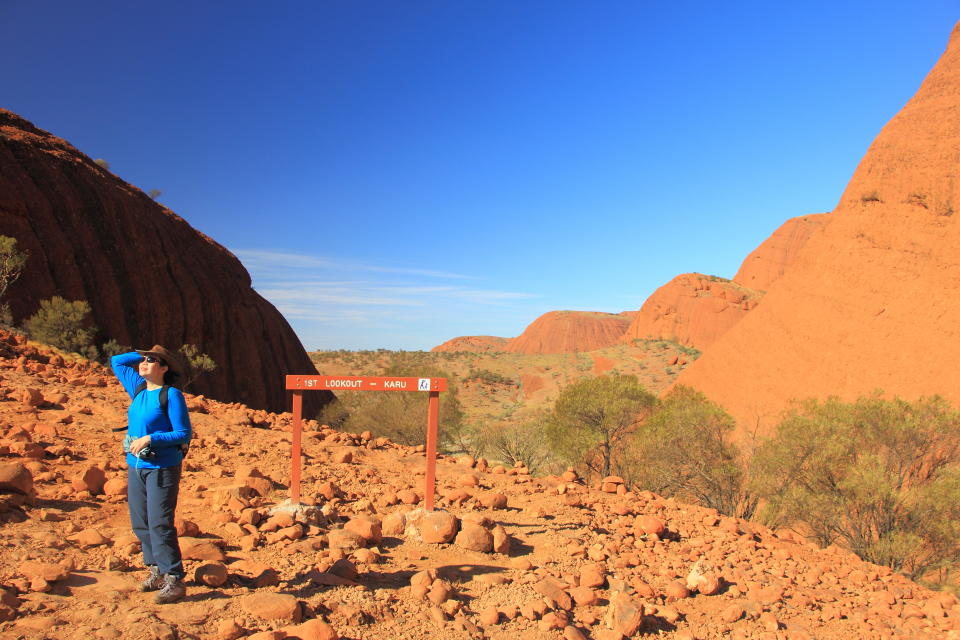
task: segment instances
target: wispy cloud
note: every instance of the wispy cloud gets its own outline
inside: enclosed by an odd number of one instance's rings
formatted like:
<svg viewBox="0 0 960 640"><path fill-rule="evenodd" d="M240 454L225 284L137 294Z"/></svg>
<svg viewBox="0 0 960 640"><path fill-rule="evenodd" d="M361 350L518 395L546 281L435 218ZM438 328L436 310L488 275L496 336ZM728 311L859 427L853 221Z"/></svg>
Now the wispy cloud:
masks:
<svg viewBox="0 0 960 640"><path fill-rule="evenodd" d="M383 266L361 262L337 260L327 257L279 251L246 249L233 251L250 272L256 290L276 306L302 336L312 336L335 330L342 336L346 327L358 332L374 332L378 330L399 334L422 332L428 324L436 333L436 344L457 334L442 326L455 320L462 324L464 318L479 317L495 309L506 310L511 303L540 297L532 293L468 286L469 282L481 278L450 272L404 266Z"/></svg>
<svg viewBox="0 0 960 640"><path fill-rule="evenodd" d="M473 276L434 270L417 268L373 265L360 262L287 252L250 249L233 250L233 252L251 271L294 268L307 268L326 269L338 271L384 273L448 279L477 279Z"/></svg>

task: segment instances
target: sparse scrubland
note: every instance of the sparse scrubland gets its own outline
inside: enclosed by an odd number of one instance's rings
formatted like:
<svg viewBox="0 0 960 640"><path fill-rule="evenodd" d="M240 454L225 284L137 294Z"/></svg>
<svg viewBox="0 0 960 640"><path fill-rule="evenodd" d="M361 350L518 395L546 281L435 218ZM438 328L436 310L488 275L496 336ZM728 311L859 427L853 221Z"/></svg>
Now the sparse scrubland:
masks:
<svg viewBox="0 0 960 640"><path fill-rule="evenodd" d="M645 361L617 362L611 370L599 375L578 365L591 359L591 354L536 355L381 352L321 352L313 354L321 372L378 375L426 375L448 377L453 383L441 416L442 444L449 453L465 452L511 466L521 461L536 473L559 473L569 466L596 480L615 475L634 491L647 491L712 508L723 514L756 520L771 526L792 528L823 546L840 545L864 559L920 579L947 585L960 558L960 414L939 396L911 401L874 394L848 403L837 398L798 401L770 434L733 440L736 422L724 409L693 388L677 385L659 399L634 376L618 373L632 366L651 375ZM319 419L353 432L366 429L411 445L422 442L427 400L414 394L363 394L346 394ZM521 383L530 368L556 372L563 381L550 396L525 406ZM669 343L652 341L641 346L654 354ZM506 359L509 367L495 368Z"/></svg>

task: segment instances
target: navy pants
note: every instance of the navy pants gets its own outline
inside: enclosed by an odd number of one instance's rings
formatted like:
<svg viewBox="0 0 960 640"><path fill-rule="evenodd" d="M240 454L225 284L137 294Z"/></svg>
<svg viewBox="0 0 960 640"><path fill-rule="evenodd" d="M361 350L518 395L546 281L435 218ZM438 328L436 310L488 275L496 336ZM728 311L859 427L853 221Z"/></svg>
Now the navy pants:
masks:
<svg viewBox="0 0 960 640"><path fill-rule="evenodd" d="M158 469L128 468L128 504L132 528L141 543L145 565L156 565L161 575L168 574L181 578L185 575L174 522L181 472L181 465Z"/></svg>

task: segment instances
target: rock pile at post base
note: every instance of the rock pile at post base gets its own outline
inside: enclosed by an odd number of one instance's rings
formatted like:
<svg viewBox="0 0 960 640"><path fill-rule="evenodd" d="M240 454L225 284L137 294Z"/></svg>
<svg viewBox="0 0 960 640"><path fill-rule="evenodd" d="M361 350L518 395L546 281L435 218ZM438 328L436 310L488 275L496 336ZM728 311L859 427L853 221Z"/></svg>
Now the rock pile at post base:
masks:
<svg viewBox="0 0 960 640"><path fill-rule="evenodd" d="M132 638L245 638L460 639L464 638L617 639L626 637L800 639L960 637L960 605L952 595L930 591L885 568L865 563L839 548L820 549L790 532L776 531L652 494L629 492L622 479L613 476L588 485L571 469L559 476L535 477L521 464L506 466L467 456L438 460L437 511L424 512L424 447L405 447L368 433L344 434L307 420L304 436L303 505L287 505L291 414L275 414L187 395L197 436L186 463L177 522L188 575L188 598L162 607L136 589L143 576L138 543L127 524L124 469L118 435L109 430L124 421L127 398L103 366L65 359L0 331L0 638L97 639Z"/></svg>

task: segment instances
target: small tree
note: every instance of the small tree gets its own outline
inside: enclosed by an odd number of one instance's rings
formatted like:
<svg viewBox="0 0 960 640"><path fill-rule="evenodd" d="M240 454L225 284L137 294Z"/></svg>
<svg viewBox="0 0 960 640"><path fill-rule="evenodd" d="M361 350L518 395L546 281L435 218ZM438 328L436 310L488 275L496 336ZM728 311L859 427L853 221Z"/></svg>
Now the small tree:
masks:
<svg viewBox="0 0 960 640"><path fill-rule="evenodd" d="M771 526L803 522L820 544L840 543L866 560L903 571L916 579L931 569L948 567L960 562L960 415L940 397L922 398L914 402L884 399L877 393L848 404L832 397L821 403L810 399L796 406L778 426L773 438L759 447L751 466L755 489L768 502L761 515Z"/></svg>
<svg viewBox="0 0 960 640"><path fill-rule="evenodd" d="M25 322L24 327L28 334L35 340L57 347L66 351L78 353L90 357L96 357L96 349L93 345L93 337L97 330L90 323L91 306L85 301L81 300L70 302L59 296L55 296L50 299L41 301L39 310Z"/></svg>
<svg viewBox="0 0 960 640"><path fill-rule="evenodd" d="M0 300L2 300L8 287L19 278L25 266L29 256L28 252L17 250L17 239L5 236L0 236ZM7 303L0 303L0 325L12 326L13 322L12 314Z"/></svg>
<svg viewBox="0 0 960 640"><path fill-rule="evenodd" d="M635 376L617 375L584 379L563 389L545 426L545 435L553 451L562 459L571 464L585 464L590 470L607 477L617 465L615 459L619 454L625 436L650 413L656 403L656 397L644 389Z"/></svg>
<svg viewBox="0 0 960 640"><path fill-rule="evenodd" d="M134 349L130 346L120 345L116 340L111 338L100 346L101 360L107 365L113 356L129 352Z"/></svg>
<svg viewBox="0 0 960 640"><path fill-rule="evenodd" d="M110 163L106 160L102 158L97 158L92 161L102 168L109 171L110 169Z"/></svg>
<svg viewBox="0 0 960 640"><path fill-rule="evenodd" d="M196 345L190 344L183 344L180 349L180 353L186 358L188 366L188 371L182 386L186 387L191 383L202 373L206 373L214 371L217 367L215 361L205 353L201 353Z"/></svg>
<svg viewBox="0 0 960 640"><path fill-rule="evenodd" d="M155 201L159 198L160 195L162 195L162 191L158 189L152 189L147 192L147 193L150 198Z"/></svg>
<svg viewBox="0 0 960 640"><path fill-rule="evenodd" d="M628 483L667 496L676 496L686 501L694 501L729 515L749 518L757 502L744 489L745 476L738 449L728 439L736 424L733 418L699 391L680 385L665 396L644 424L633 432L628 439L626 456L632 461L624 475Z"/></svg>

